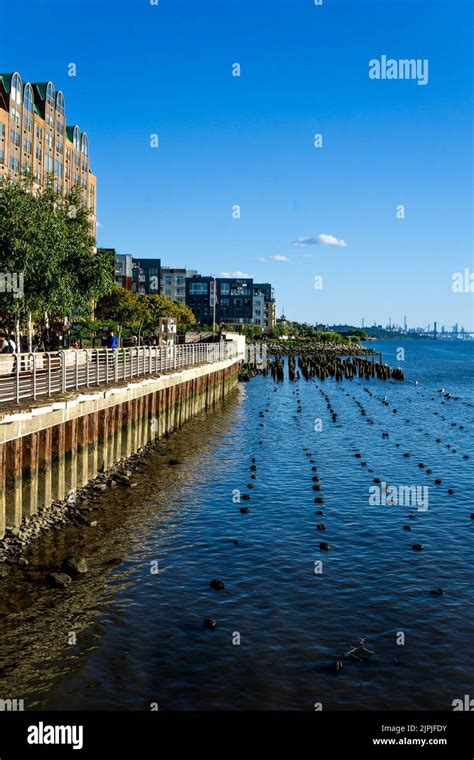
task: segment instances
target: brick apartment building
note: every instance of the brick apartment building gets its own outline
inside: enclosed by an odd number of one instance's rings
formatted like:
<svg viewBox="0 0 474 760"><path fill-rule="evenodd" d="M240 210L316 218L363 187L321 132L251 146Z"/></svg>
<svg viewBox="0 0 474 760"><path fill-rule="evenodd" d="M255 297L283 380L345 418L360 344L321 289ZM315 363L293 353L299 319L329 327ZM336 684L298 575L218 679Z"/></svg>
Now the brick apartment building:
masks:
<svg viewBox="0 0 474 760"><path fill-rule="evenodd" d="M67 124L64 95L61 90L56 91L52 82L23 82L18 72L0 74L0 183L7 174L17 179L31 175L34 191L46 186L48 179L53 182L55 189L64 195L76 185L80 185L83 203L90 211L94 235L96 231L96 178L90 170L89 143L87 133L74 124Z"/></svg>

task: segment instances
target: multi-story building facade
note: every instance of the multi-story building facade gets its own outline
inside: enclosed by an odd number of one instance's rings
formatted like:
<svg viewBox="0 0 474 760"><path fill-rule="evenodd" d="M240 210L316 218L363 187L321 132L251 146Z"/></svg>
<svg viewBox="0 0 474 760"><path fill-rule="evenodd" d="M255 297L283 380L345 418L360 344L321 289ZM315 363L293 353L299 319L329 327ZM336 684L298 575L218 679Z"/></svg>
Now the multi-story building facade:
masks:
<svg viewBox="0 0 474 760"><path fill-rule="evenodd" d="M160 281L161 259L140 259L132 257L132 291L141 294L160 295Z"/></svg>
<svg viewBox="0 0 474 760"><path fill-rule="evenodd" d="M52 81L39 83L23 82L18 72L0 74L0 182L9 174L16 179L28 176L32 178L34 191L44 187L50 180L58 192L64 195L76 185L80 185L83 204L90 212L94 235L96 231L96 178L92 173L90 167L88 135L76 125L67 125L64 96L61 90L56 91Z"/></svg>
<svg viewBox="0 0 474 760"><path fill-rule="evenodd" d="M154 294L158 293L179 303L186 304L193 312L199 324L211 326L214 320L219 325L225 324L232 325L256 324L266 331L273 329L276 323L276 311L274 291L270 283L253 283L253 278L217 278L199 275L196 271L182 268L161 267L161 259L138 259L128 255L115 254L115 282L126 289L142 294Z"/></svg>
<svg viewBox="0 0 474 760"><path fill-rule="evenodd" d="M132 285L133 257L129 254L115 254L115 267L114 278L115 282L126 290L131 291Z"/></svg>
<svg viewBox="0 0 474 760"><path fill-rule="evenodd" d="M199 324L213 325L215 288L215 279L210 276L195 275L186 279L186 304L193 312ZM216 323L217 321L217 308L216 310Z"/></svg>
<svg viewBox="0 0 474 760"><path fill-rule="evenodd" d="M160 282L160 294L172 300L182 304L186 304L186 278L198 275L197 270L189 270L182 268L161 267Z"/></svg>
<svg viewBox="0 0 474 760"><path fill-rule="evenodd" d="M253 320L253 280L250 278L243 279L229 278L217 278L216 285L218 322L229 324L251 324Z"/></svg>
<svg viewBox="0 0 474 760"><path fill-rule="evenodd" d="M186 279L186 304L190 307L199 323L209 325L213 324L214 316L217 324L251 324L253 320L253 280L249 278L242 279L232 278L215 278L211 276L195 275Z"/></svg>
<svg viewBox="0 0 474 760"><path fill-rule="evenodd" d="M276 323L276 308L274 290L270 283L253 283L253 322L261 327L265 330L270 330L274 328Z"/></svg>
<svg viewBox="0 0 474 760"><path fill-rule="evenodd" d="M253 323L263 329L265 328L265 300L263 294L259 294L254 291L253 300Z"/></svg>
<svg viewBox="0 0 474 760"><path fill-rule="evenodd" d="M115 264L114 277L115 283L127 290L133 292L143 295L156 295L160 294L161 259L142 259L136 258L129 254L119 254L115 253Z"/></svg>

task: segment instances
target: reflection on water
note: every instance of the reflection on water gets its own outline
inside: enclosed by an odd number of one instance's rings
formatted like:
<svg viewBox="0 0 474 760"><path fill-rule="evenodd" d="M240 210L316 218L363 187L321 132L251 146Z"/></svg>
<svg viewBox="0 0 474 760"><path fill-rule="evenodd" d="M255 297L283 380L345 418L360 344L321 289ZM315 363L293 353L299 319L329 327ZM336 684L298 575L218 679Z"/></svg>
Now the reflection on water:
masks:
<svg viewBox="0 0 474 760"><path fill-rule="evenodd" d="M29 555L28 569L2 572L0 698L24 698L26 709L147 709L155 701L162 709L312 709L316 701L328 709L450 709L452 700L472 691L471 641L474 606L470 565L472 533L471 507L473 450L470 434L474 397L470 385L472 350L471 345L406 341L406 383L316 381L278 384L261 376L238 388L215 410L190 421L182 430L162 442L148 465L134 474L137 489L116 489L97 495L96 528L74 528L47 534ZM425 512L399 507L369 507L369 489L375 477L390 484L429 485L429 509ZM69 553L86 556L91 571L65 592L46 588L43 577ZM332 662L357 644L362 636L374 654L366 663L346 662L337 678L331 671ZM374 346L395 366L395 344L387 341ZM217 592L208 587L212 578L223 578L226 589ZM214 631L202 627L207 616L218 621ZM236 504L236 489L252 498ZM330 544L330 552L319 551L322 539ZM443 386L452 395L448 400L437 390ZM179 466L168 466L169 457L180 459ZM443 596L431 596L434 588L443 588ZM423 551L412 551L415 541L423 544ZM327 400L338 416L333 423ZM250 513L240 514L243 503Z"/></svg>

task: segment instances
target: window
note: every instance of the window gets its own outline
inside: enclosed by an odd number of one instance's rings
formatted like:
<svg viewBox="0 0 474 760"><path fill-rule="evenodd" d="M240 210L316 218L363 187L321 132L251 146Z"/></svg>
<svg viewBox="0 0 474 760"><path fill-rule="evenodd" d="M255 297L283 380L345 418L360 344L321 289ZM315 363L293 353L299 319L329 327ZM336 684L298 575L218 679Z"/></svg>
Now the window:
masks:
<svg viewBox="0 0 474 760"><path fill-rule="evenodd" d="M50 81L47 86L46 95L46 100L50 105L54 107L55 103L55 91L54 87Z"/></svg>
<svg viewBox="0 0 474 760"><path fill-rule="evenodd" d="M36 136L39 141L42 141L43 131L41 127L36 127Z"/></svg>
<svg viewBox="0 0 474 760"><path fill-rule="evenodd" d="M21 121L21 117L20 113L15 107L11 107L10 110L10 117L16 126L19 126Z"/></svg>
<svg viewBox="0 0 474 760"><path fill-rule="evenodd" d="M35 150L36 159L40 161L41 161L42 157L42 150L41 146L36 146L36 152Z"/></svg>
<svg viewBox="0 0 474 760"><path fill-rule="evenodd" d="M24 88L23 105L24 109L29 113L33 113L33 92L31 84L27 83Z"/></svg>
<svg viewBox="0 0 474 760"><path fill-rule="evenodd" d="M4 124L0 124L0 138L5 138L6 128Z"/></svg>
<svg viewBox="0 0 474 760"><path fill-rule="evenodd" d="M223 294L229 294L230 292L230 284L225 282L221 282L223 283L220 283L220 293Z"/></svg>
<svg viewBox="0 0 474 760"><path fill-rule="evenodd" d="M48 149L52 149L53 145L53 138L51 133L49 132L47 132L45 137L46 141L46 145Z"/></svg>
<svg viewBox="0 0 474 760"><path fill-rule="evenodd" d="M10 133L10 141L15 147L19 147L20 145L20 135L13 130L11 130Z"/></svg>
<svg viewBox="0 0 474 760"><path fill-rule="evenodd" d="M57 111L60 115L64 116L64 97L62 92L58 91L56 99L56 107Z"/></svg>
<svg viewBox="0 0 474 760"><path fill-rule="evenodd" d="M26 153L31 154L32 152L32 145L31 141L24 138L23 141L23 151Z"/></svg>
<svg viewBox="0 0 474 760"><path fill-rule="evenodd" d="M231 291L231 295L236 296L250 296L251 292L249 288L245 286L239 285L233 285Z"/></svg>
<svg viewBox="0 0 474 760"><path fill-rule="evenodd" d="M62 161L56 160L55 163L55 170L54 172L56 177L62 179L63 175L63 166L61 162Z"/></svg>
<svg viewBox="0 0 474 760"><path fill-rule="evenodd" d="M209 291L207 282L202 283L200 282L191 282L189 292L193 295L207 295Z"/></svg>
<svg viewBox="0 0 474 760"><path fill-rule="evenodd" d="M12 75L11 92L11 101L21 106L21 95L22 85L20 76L16 73Z"/></svg>
<svg viewBox="0 0 474 760"><path fill-rule="evenodd" d="M51 156L47 154L45 156L45 169L46 173L51 173L53 170L53 160Z"/></svg>
<svg viewBox="0 0 474 760"><path fill-rule="evenodd" d="M75 150L79 151L80 149L80 132L78 126L74 127L73 136L73 146Z"/></svg>
<svg viewBox="0 0 474 760"><path fill-rule="evenodd" d="M28 132L31 132L32 130L33 123L31 118L27 116L25 116L23 120L23 125L24 129Z"/></svg>
<svg viewBox="0 0 474 760"><path fill-rule="evenodd" d="M84 156L88 156L88 149L89 151L88 145L88 141L87 134L83 132L81 140L81 151L83 155Z"/></svg>
<svg viewBox="0 0 474 760"><path fill-rule="evenodd" d="M3 149L0 149L0 164L3 165L4 165L5 155L5 153Z"/></svg>
<svg viewBox="0 0 474 760"><path fill-rule="evenodd" d="M13 157L11 157L10 160L10 169L15 172L18 172L19 168L19 161Z"/></svg>

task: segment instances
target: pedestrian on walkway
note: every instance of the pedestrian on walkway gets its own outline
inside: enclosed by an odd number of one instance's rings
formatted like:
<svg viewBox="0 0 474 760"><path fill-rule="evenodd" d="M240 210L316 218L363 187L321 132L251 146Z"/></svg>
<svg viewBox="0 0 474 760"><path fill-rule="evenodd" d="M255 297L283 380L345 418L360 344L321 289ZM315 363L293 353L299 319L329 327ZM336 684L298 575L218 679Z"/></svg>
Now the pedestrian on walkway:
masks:
<svg viewBox="0 0 474 760"><path fill-rule="evenodd" d="M113 329L109 330L108 335L106 341L106 347L109 349L117 349L118 347L119 342L117 337L114 333Z"/></svg>

